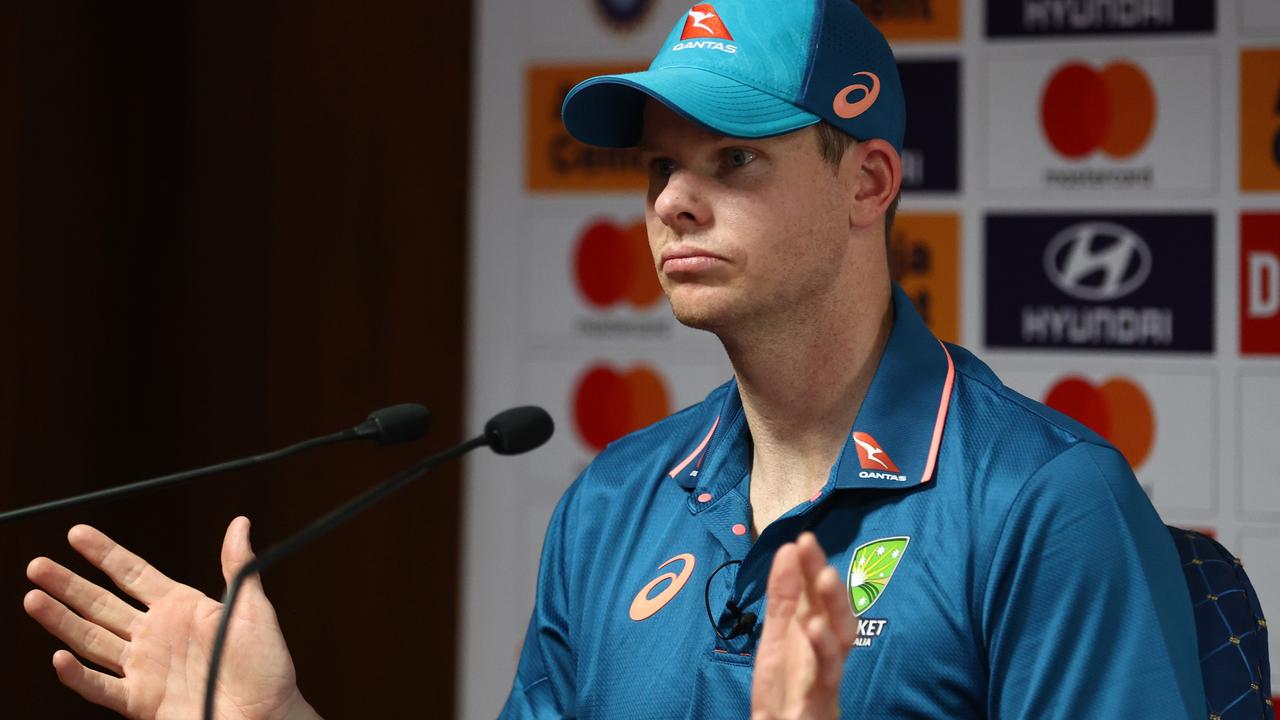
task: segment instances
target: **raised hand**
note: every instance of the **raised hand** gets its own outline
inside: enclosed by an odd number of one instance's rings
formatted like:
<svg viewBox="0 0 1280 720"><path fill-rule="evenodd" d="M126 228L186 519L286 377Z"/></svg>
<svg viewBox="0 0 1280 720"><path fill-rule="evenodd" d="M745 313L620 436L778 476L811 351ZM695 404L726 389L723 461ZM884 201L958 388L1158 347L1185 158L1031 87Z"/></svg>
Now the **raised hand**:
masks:
<svg viewBox="0 0 1280 720"><path fill-rule="evenodd" d="M752 720L823 720L840 718L839 691L845 660L856 637L856 619L851 610L838 574L827 562L826 557L813 534L805 532L796 542L783 545L775 554L768 580L765 618L753 675L752 702Z"/></svg>
<svg viewBox="0 0 1280 720"><path fill-rule="evenodd" d="M223 604L190 587L170 579L90 525L76 525L67 533L70 545L96 567L102 570L120 589L146 606L143 612L46 557L35 558L28 566L27 575L40 589L30 591L24 598L25 612L74 651L58 650L51 660L60 681L87 700L138 720L193 720L201 717L209 655ZM216 706L217 718L229 720L263 720L319 718L297 690L293 664L274 612L256 575L245 582L233 614L218 684ZM252 558L248 518L238 517L228 527L221 553L223 576L228 580ZM109 675L83 666L76 655L111 671Z"/></svg>

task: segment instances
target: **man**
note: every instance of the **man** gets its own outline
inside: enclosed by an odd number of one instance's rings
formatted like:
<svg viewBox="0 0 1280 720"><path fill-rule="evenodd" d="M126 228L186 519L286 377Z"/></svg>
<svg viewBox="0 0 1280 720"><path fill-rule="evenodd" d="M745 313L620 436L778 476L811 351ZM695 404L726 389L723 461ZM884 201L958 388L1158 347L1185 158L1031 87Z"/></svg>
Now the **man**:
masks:
<svg viewBox="0 0 1280 720"><path fill-rule="evenodd" d="M562 112L568 132L589 145L639 148L650 179L646 205L648 235L659 278L681 323L717 334L731 361L735 377L696 405L609 445L569 489L553 515L543 551L535 606L505 717L655 718L1000 717L1188 718L1205 714L1188 594L1170 537L1117 450L1081 425L1011 391L968 351L938 343L889 276L885 242L900 184L905 111L895 63L887 43L849 0L723 0L697 5L678 21L647 72L588 79L568 93Z"/></svg>
<svg viewBox="0 0 1280 720"><path fill-rule="evenodd" d="M987 367L961 348L939 344L888 276L885 242L900 183L904 109L894 61L886 42L848 0L722 0L696 6L679 21L648 72L589 80L570 93L563 112L567 128L586 143L640 147L651 177L645 210L656 269L680 321L717 334L734 366L734 378L701 403L612 444L561 499L546 536L535 607L505 718L645 718L1026 717L1201 718L1204 704L1187 593L1169 536L1117 451L1087 429L1005 388ZM53 657L60 679L88 699L135 718L197 717L217 603L170 580L90 527L69 534L71 544L149 608L144 614L44 557L31 562L27 611L80 655L115 673L91 671L65 650ZM297 691L287 650L260 584L254 582L237 608L217 700L223 718L316 718ZM239 517L228 530L222 561L228 578L250 558L247 521Z"/></svg>

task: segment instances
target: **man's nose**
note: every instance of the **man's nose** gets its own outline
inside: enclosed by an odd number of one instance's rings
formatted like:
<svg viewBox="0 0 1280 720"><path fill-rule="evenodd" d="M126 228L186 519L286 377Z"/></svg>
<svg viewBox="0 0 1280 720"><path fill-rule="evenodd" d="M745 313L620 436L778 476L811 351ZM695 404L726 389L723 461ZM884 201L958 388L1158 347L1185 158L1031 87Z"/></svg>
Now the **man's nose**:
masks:
<svg viewBox="0 0 1280 720"><path fill-rule="evenodd" d="M662 222L678 234L694 231L709 224L711 219L711 213L704 193L695 175L685 170L677 170L668 177L664 187L660 190L654 202L654 210Z"/></svg>

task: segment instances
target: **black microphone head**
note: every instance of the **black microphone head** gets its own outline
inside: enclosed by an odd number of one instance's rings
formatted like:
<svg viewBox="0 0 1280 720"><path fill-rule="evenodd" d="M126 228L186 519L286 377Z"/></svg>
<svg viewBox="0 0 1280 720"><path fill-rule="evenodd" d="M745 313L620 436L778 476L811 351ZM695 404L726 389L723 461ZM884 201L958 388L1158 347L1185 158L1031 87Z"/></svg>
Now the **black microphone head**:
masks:
<svg viewBox="0 0 1280 720"><path fill-rule="evenodd" d="M498 414L487 422L484 429L484 436L491 448L497 453L503 455L512 455L527 452L544 444L554 433L554 424L552 418L543 408L535 406L523 406L509 409Z"/></svg>
<svg viewBox="0 0 1280 720"><path fill-rule="evenodd" d="M431 420L430 411L422 405L413 403L404 403L380 409L370 414L367 420L355 429L360 437L376 439L379 446L390 445L414 441L424 436L429 429Z"/></svg>

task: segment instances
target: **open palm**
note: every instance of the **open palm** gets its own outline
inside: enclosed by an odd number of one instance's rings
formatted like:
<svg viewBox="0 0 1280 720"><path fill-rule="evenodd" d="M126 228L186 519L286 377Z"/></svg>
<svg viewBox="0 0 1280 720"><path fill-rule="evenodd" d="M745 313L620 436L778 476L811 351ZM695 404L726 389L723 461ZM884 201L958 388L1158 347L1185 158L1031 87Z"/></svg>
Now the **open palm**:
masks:
<svg viewBox="0 0 1280 720"><path fill-rule="evenodd" d="M813 534L805 532L793 543L784 544L776 552L767 582L766 613L753 673L751 720L836 720L840 717L839 692L846 659L857 635L856 620L845 598L844 587Z"/></svg>
<svg viewBox="0 0 1280 720"><path fill-rule="evenodd" d="M143 612L46 557L37 558L28 565L27 575L41 589L28 592L23 601L28 614L72 649L55 652L52 662L61 682L86 699L133 719L188 720L201 716L209 656L223 605L197 590L172 580L93 527L78 524L68 532L69 544L125 592L147 606ZM229 720L266 720L317 717L297 691L293 664L273 609L256 576L245 581L231 623L216 695L217 718ZM230 579L251 557L248 518L238 517L229 525L222 548L223 577ZM76 655L108 670L110 674L84 667Z"/></svg>

